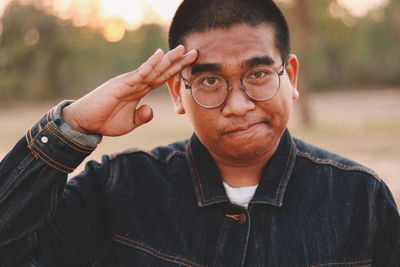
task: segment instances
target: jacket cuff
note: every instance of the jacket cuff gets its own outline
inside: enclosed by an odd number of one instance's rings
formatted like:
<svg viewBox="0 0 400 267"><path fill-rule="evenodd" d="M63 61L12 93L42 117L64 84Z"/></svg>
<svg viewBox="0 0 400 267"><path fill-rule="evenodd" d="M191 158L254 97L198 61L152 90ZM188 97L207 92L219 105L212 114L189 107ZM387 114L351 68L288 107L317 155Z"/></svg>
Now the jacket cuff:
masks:
<svg viewBox="0 0 400 267"><path fill-rule="evenodd" d="M65 100L60 103L52 110L52 114L55 121L56 120L61 119L62 123L60 126L60 129L66 136L82 145L91 147L95 147L100 143L102 139L102 135L87 135L74 130L62 119L61 114L62 109L75 101L71 100Z"/></svg>
<svg viewBox="0 0 400 267"><path fill-rule="evenodd" d="M71 129L61 117L61 108L73 102L69 101L64 101L50 111L37 123L28 130L26 136L28 147L33 155L52 167L64 173L70 173L89 155L93 152L101 140L101 136L86 136L78 132Z"/></svg>

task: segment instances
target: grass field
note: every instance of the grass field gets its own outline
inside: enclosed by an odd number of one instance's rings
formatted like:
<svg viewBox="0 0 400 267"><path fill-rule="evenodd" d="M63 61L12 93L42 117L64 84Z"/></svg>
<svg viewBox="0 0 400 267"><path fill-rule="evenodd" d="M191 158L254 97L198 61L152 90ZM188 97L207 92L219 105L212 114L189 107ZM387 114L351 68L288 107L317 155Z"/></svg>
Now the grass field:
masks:
<svg viewBox="0 0 400 267"><path fill-rule="evenodd" d="M388 185L394 194L398 205L400 202L400 90L386 90L340 92L313 94L310 99L311 114L313 119L312 125L306 127L301 122L298 109L296 105L289 127L293 136L299 137L304 140L355 160L375 170ZM139 128L126 136L110 138L105 138L101 145L89 158L99 160L102 154L114 153L133 146L147 148L189 137L192 130L185 117L174 113L172 105L167 96L152 95L143 100L154 108L154 120L147 125ZM6 154L31 125L37 121L47 110L57 103L57 101L50 103L26 103L20 107L0 108L0 159ZM75 173L83 168L81 166Z"/></svg>

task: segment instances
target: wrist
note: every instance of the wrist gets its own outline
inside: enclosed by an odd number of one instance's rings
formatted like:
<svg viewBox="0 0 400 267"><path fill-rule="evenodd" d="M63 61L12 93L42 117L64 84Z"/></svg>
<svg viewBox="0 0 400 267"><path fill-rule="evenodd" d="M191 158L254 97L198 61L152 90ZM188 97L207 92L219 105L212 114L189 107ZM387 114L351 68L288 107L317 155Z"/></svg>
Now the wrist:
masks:
<svg viewBox="0 0 400 267"><path fill-rule="evenodd" d="M74 126L74 127L79 130L75 130L70 124L74 124L73 116L69 116L72 110L66 110L67 112L64 110L75 102L72 100L65 100L59 104L53 109L52 113L52 117L54 121L59 121L58 125L59 125L61 132L66 136L72 140L82 145L90 147L96 147L102 140L102 136L97 134L91 134L83 128L79 132L80 125ZM69 122L65 121L65 113Z"/></svg>
<svg viewBox="0 0 400 267"><path fill-rule="evenodd" d="M82 134L88 135L91 134L79 125L74 118L74 112L71 106L72 105L70 105L63 107L61 110L61 116L64 121L68 124L70 128Z"/></svg>

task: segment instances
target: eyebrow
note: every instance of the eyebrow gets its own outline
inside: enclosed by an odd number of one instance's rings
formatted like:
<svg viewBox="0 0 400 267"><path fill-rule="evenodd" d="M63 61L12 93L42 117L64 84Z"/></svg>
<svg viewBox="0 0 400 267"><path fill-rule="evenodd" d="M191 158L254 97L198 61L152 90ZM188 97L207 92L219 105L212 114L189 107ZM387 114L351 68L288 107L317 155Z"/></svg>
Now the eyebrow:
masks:
<svg viewBox="0 0 400 267"><path fill-rule="evenodd" d="M244 64L245 66L249 68L253 67L257 65L272 65L276 62L270 57L268 56L265 56L261 57L254 57L245 61Z"/></svg>
<svg viewBox="0 0 400 267"><path fill-rule="evenodd" d="M193 66L191 71L192 75L197 73L204 72L217 72L222 70L222 65L220 64L216 64L209 63L205 64L198 64Z"/></svg>
<svg viewBox="0 0 400 267"><path fill-rule="evenodd" d="M211 63L208 63L204 64L197 64L192 67L191 74L193 75L197 73L206 72L217 72L222 71L223 67L222 64ZM245 61L243 65L249 68L253 67L257 65L272 65L276 62L270 57L268 56L264 56L262 57L254 57Z"/></svg>

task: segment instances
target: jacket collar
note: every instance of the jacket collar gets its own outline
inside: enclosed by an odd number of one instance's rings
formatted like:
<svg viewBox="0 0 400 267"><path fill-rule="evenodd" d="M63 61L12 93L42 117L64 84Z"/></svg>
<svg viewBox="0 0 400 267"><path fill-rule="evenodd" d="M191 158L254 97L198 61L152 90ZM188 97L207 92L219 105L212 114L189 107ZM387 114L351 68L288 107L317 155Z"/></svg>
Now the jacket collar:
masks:
<svg viewBox="0 0 400 267"><path fill-rule="evenodd" d="M284 194L292 172L295 161L296 149L295 144L287 129L282 136L279 144L277 150L265 166L263 170L261 179L254 196L250 203L259 203L268 204L281 207L283 203ZM186 149L186 155L191 173L194 183L197 198L197 202L200 207L208 206L219 203L228 203L230 202L226 194L219 171L214 161L209 152L203 145L195 134L194 134L188 143Z"/></svg>

